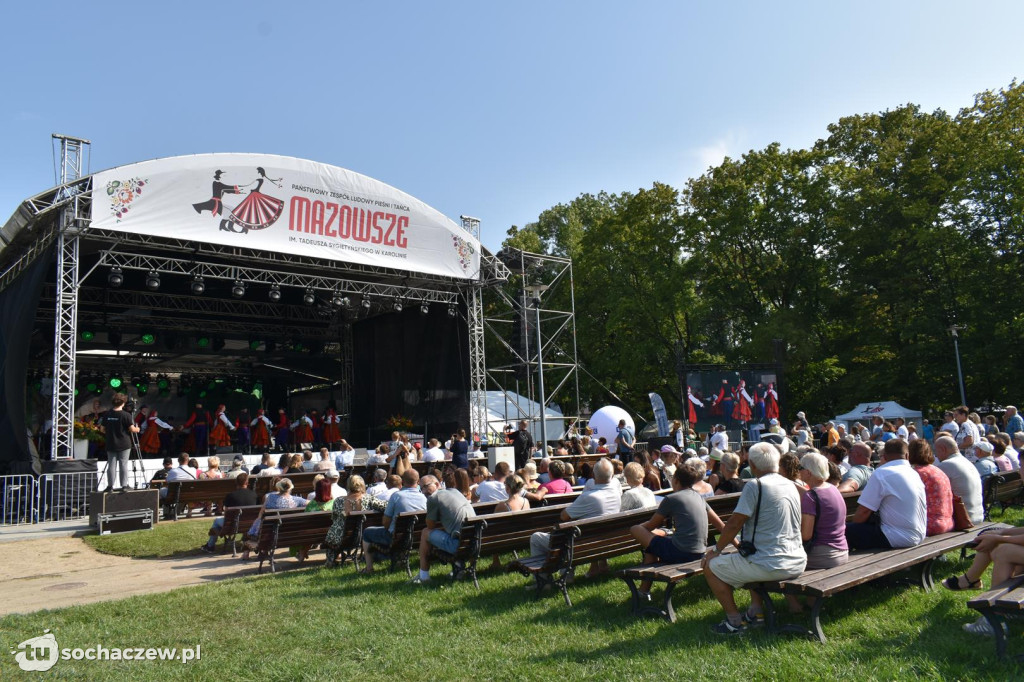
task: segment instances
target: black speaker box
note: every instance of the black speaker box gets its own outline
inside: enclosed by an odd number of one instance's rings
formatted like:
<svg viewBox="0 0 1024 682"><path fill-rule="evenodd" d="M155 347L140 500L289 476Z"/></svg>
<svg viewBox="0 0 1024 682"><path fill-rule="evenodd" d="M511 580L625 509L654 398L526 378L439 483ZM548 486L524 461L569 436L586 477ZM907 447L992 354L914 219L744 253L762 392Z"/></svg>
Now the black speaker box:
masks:
<svg viewBox="0 0 1024 682"><path fill-rule="evenodd" d="M90 493L89 498L90 526L98 526L98 515L147 510L152 512L154 524L159 517L159 489L147 489L145 490L132 490L111 493L101 492Z"/></svg>

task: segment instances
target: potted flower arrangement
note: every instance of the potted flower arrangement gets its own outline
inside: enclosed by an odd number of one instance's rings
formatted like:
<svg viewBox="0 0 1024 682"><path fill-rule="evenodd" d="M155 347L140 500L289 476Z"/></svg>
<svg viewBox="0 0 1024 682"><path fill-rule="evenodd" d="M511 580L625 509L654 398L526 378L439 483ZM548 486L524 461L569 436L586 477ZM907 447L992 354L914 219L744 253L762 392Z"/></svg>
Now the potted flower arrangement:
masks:
<svg viewBox="0 0 1024 682"><path fill-rule="evenodd" d="M407 430L412 428L413 424L412 420L401 415L396 415L389 418L386 423L389 428L401 431Z"/></svg>
<svg viewBox="0 0 1024 682"><path fill-rule="evenodd" d="M73 429L74 447L74 457L77 459L84 459L88 457L89 447L89 443L93 442L101 444L104 443L104 436L96 425L90 422L75 420Z"/></svg>

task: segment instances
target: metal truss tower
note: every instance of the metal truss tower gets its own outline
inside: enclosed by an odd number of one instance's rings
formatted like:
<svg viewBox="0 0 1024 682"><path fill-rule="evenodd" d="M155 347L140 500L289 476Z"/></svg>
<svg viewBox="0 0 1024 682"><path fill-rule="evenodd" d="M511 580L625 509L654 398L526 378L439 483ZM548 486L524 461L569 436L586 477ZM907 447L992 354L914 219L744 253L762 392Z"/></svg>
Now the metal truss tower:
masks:
<svg viewBox="0 0 1024 682"><path fill-rule="evenodd" d="M51 451L56 459L73 458L75 379L78 296L79 232L78 192L71 185L82 176L84 156L90 144L88 140L54 134L52 139L60 144L59 188L58 199L67 201L61 208L58 224L57 247L55 345L53 368L54 389L52 400L52 420Z"/></svg>
<svg viewBox="0 0 1024 682"><path fill-rule="evenodd" d="M477 282L469 291L467 298L470 374L470 424L471 432L479 435L481 439L486 438L487 429L486 380L485 333L482 285L484 264L481 254L481 272ZM479 241L480 237L480 223L479 219L464 215L461 218L463 228Z"/></svg>

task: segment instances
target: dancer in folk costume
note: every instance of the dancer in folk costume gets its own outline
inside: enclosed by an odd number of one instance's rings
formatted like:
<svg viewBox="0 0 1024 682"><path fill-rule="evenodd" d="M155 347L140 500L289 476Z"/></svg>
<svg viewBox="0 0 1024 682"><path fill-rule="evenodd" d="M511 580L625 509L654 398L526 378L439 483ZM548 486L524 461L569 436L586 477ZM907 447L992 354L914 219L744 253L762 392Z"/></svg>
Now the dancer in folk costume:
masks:
<svg viewBox="0 0 1024 682"><path fill-rule="evenodd" d="M720 403L722 407L722 417L728 429L733 419L735 391L729 387L728 380L723 379L722 383L723 385L720 394Z"/></svg>
<svg viewBox="0 0 1024 682"><path fill-rule="evenodd" d="M764 389L763 384L758 384L753 393L754 402L753 419L759 422L763 422L765 418Z"/></svg>
<svg viewBox="0 0 1024 682"><path fill-rule="evenodd" d="M271 444L270 430L273 425L269 418L266 417L262 408L257 410L257 416L250 422L251 432L251 446L254 451L265 453L269 451Z"/></svg>
<svg viewBox="0 0 1024 682"><path fill-rule="evenodd" d="M704 404L693 394L692 390L688 385L687 393L688 421L691 429L695 428L698 418L696 410L696 407L704 407Z"/></svg>
<svg viewBox="0 0 1024 682"><path fill-rule="evenodd" d="M751 421L752 415L753 399L746 390L746 385L745 380L741 379L735 391L734 404L732 416L734 420L742 424Z"/></svg>
<svg viewBox="0 0 1024 682"><path fill-rule="evenodd" d="M711 404L709 410L709 416L714 417L719 417L723 416L723 411L722 402L725 398L726 386L727 382L723 381L723 385L720 389L719 393L711 398Z"/></svg>
<svg viewBox="0 0 1024 682"><path fill-rule="evenodd" d="M251 419L248 409L243 409L235 421L235 428L238 451L244 454L249 454L250 447L250 423Z"/></svg>
<svg viewBox="0 0 1024 682"><path fill-rule="evenodd" d="M231 439L230 432L235 430L235 426L225 414L226 406L223 404L217 406L214 419L215 422L210 434L211 448L222 447L226 447L231 445Z"/></svg>
<svg viewBox="0 0 1024 682"><path fill-rule="evenodd" d="M275 435L276 446L283 452L287 449L291 440L291 423L284 409L280 408L278 412Z"/></svg>
<svg viewBox="0 0 1024 682"><path fill-rule="evenodd" d="M143 425L147 420L148 416L148 405L143 404L135 415L134 420L135 426L140 428L142 431Z"/></svg>
<svg viewBox="0 0 1024 682"><path fill-rule="evenodd" d="M312 422L312 442L315 447L319 447L323 442L322 438L323 426L323 418L317 410L313 409L308 413Z"/></svg>
<svg viewBox="0 0 1024 682"><path fill-rule="evenodd" d="M174 427L158 418L158 411L154 408L149 412L148 416L145 420L145 426L139 438L139 446L142 452L147 455L158 455L162 449L162 445L160 436L161 429L170 430Z"/></svg>
<svg viewBox="0 0 1024 682"><path fill-rule="evenodd" d="M774 383L769 383L764 397L765 407L765 415L767 419L779 418L779 410L778 395L775 388Z"/></svg>
<svg viewBox="0 0 1024 682"><path fill-rule="evenodd" d="M281 178L276 179L268 178L263 168L258 166L257 170L259 177L255 182L256 186L249 194L231 213L225 222L230 223L240 229L225 228L223 222L221 229L243 233L253 230L259 230L267 228L279 218L283 210L284 202L280 199L261 193L261 189L264 181L268 181L278 187L282 187Z"/></svg>
<svg viewBox="0 0 1024 682"><path fill-rule="evenodd" d="M224 194L237 194L241 193L238 186L231 186L221 182L220 181L224 171L218 170L214 172L214 178L212 186L212 196L210 200L192 205L196 212L201 214L205 210L209 210L212 216L216 218L223 215L223 208L222 199ZM229 220L225 219L220 221L220 230L231 231Z"/></svg>
<svg viewBox="0 0 1024 682"><path fill-rule="evenodd" d="M208 428L211 420L208 412L204 410L202 404L197 402L194 409L189 418L182 426L182 429L190 429L189 437L186 443L186 451L195 454L206 454L208 450Z"/></svg>
<svg viewBox="0 0 1024 682"><path fill-rule="evenodd" d="M338 416L334 407L328 407L325 413L323 431L323 443L329 447L334 444L341 441L340 424L340 417Z"/></svg>
<svg viewBox="0 0 1024 682"><path fill-rule="evenodd" d="M312 429L313 423L311 418L307 412L301 416L291 424L293 439L296 444L313 443L313 438Z"/></svg>

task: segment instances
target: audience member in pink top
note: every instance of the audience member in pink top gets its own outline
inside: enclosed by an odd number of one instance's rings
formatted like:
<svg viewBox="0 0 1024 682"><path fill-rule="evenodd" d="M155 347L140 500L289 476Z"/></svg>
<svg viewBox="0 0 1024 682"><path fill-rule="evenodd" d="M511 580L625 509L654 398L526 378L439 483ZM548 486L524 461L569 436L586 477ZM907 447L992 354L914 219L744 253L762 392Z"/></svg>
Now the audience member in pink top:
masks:
<svg viewBox="0 0 1024 682"><path fill-rule="evenodd" d="M923 439L918 439L911 442L908 447L909 461L924 483L926 498L927 525L926 534L930 536L953 531L953 504L951 487L949 479L943 471L934 465L934 456L927 441Z"/></svg>

